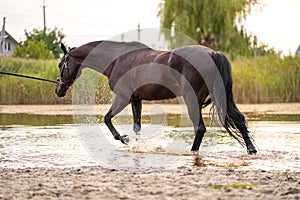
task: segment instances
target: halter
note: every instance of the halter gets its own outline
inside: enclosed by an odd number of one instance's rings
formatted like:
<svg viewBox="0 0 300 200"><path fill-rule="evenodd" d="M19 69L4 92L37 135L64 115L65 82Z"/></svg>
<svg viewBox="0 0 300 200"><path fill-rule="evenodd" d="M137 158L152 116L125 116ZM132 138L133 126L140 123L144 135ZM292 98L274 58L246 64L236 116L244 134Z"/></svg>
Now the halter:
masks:
<svg viewBox="0 0 300 200"><path fill-rule="evenodd" d="M58 83L65 86L67 89L73 84L76 79L76 78L78 71L77 69L74 73L74 74L70 80L64 82L62 79L63 74L64 70L67 70L68 77L70 77L69 73L69 69L67 65L67 60L69 56L69 52L66 54L65 55L62 68L61 67L60 77L57 78L57 83ZM72 50L71 48L70 50Z"/></svg>

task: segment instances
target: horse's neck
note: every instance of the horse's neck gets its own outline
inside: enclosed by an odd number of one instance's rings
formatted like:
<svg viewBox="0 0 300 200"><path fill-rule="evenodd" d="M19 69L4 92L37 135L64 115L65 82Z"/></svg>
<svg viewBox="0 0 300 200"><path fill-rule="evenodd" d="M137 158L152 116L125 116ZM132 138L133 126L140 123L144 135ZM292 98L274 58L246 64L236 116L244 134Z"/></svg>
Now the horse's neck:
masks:
<svg viewBox="0 0 300 200"><path fill-rule="evenodd" d="M129 43L119 42L105 41L101 41L103 42L99 42L99 44L95 45L95 42L92 46L87 44L88 45L80 47L78 48L83 48L82 54L81 54L84 58L82 62L82 66L90 68L95 70L106 75L107 75L113 66L112 63L121 56L127 53L135 50L148 48L147 46L140 43L134 42Z"/></svg>

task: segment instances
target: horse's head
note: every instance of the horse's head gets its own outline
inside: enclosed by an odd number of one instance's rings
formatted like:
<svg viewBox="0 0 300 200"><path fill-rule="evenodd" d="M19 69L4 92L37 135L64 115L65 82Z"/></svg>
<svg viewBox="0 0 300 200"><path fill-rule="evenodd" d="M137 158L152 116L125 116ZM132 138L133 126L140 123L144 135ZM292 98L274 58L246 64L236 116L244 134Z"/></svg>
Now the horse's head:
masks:
<svg viewBox="0 0 300 200"><path fill-rule="evenodd" d="M77 61L77 59L73 57L72 57L70 53L72 49L71 48L68 52L64 44L61 44L61 48L64 54L58 66L60 71L60 76L61 77L57 78L57 83L55 91L58 97L62 97L65 96L67 91L72 84L73 84L77 77L81 63Z"/></svg>

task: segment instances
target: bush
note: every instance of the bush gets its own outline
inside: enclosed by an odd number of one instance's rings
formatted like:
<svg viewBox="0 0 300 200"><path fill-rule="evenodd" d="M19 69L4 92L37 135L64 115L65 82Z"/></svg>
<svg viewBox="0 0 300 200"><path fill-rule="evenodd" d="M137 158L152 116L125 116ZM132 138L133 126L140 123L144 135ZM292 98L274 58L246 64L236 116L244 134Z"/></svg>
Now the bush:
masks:
<svg viewBox="0 0 300 200"><path fill-rule="evenodd" d="M14 57L24 58L43 59L53 59L54 57L50 50L49 50L44 42L40 41L38 41L26 40L21 46L17 46L14 51L13 56Z"/></svg>

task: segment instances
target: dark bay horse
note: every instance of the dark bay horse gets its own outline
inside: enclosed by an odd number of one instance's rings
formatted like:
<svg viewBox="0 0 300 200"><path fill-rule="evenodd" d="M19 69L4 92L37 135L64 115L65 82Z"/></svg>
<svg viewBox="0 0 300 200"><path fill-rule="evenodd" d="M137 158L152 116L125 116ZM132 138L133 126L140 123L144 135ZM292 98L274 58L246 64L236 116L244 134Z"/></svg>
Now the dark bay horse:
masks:
<svg viewBox="0 0 300 200"><path fill-rule="evenodd" d="M182 95L187 106L189 116L194 126L195 136L191 151L198 151L203 137L206 130L201 113L202 108L213 102L212 111L213 119L217 118L230 135L236 139L239 143L246 146L248 154L254 154L257 152L251 140L244 116L238 109L233 99L232 86L231 66L228 60L224 54L199 45L181 47L170 51L160 51L154 50L143 44L136 42L126 42L98 41L85 44L79 47L67 50L63 43L61 46L64 56L59 64L60 76L57 81L57 85L55 91L58 97L63 97L69 88L80 75L83 68L87 67L104 74L108 78L110 87L116 96L108 112L104 118L105 123L116 140L120 140L122 143L127 144L129 140L126 135L120 135L112 124L111 119L124 109L129 104L131 103L134 121L133 128L136 133L141 130L141 118L142 100L158 100L174 98Z"/></svg>

